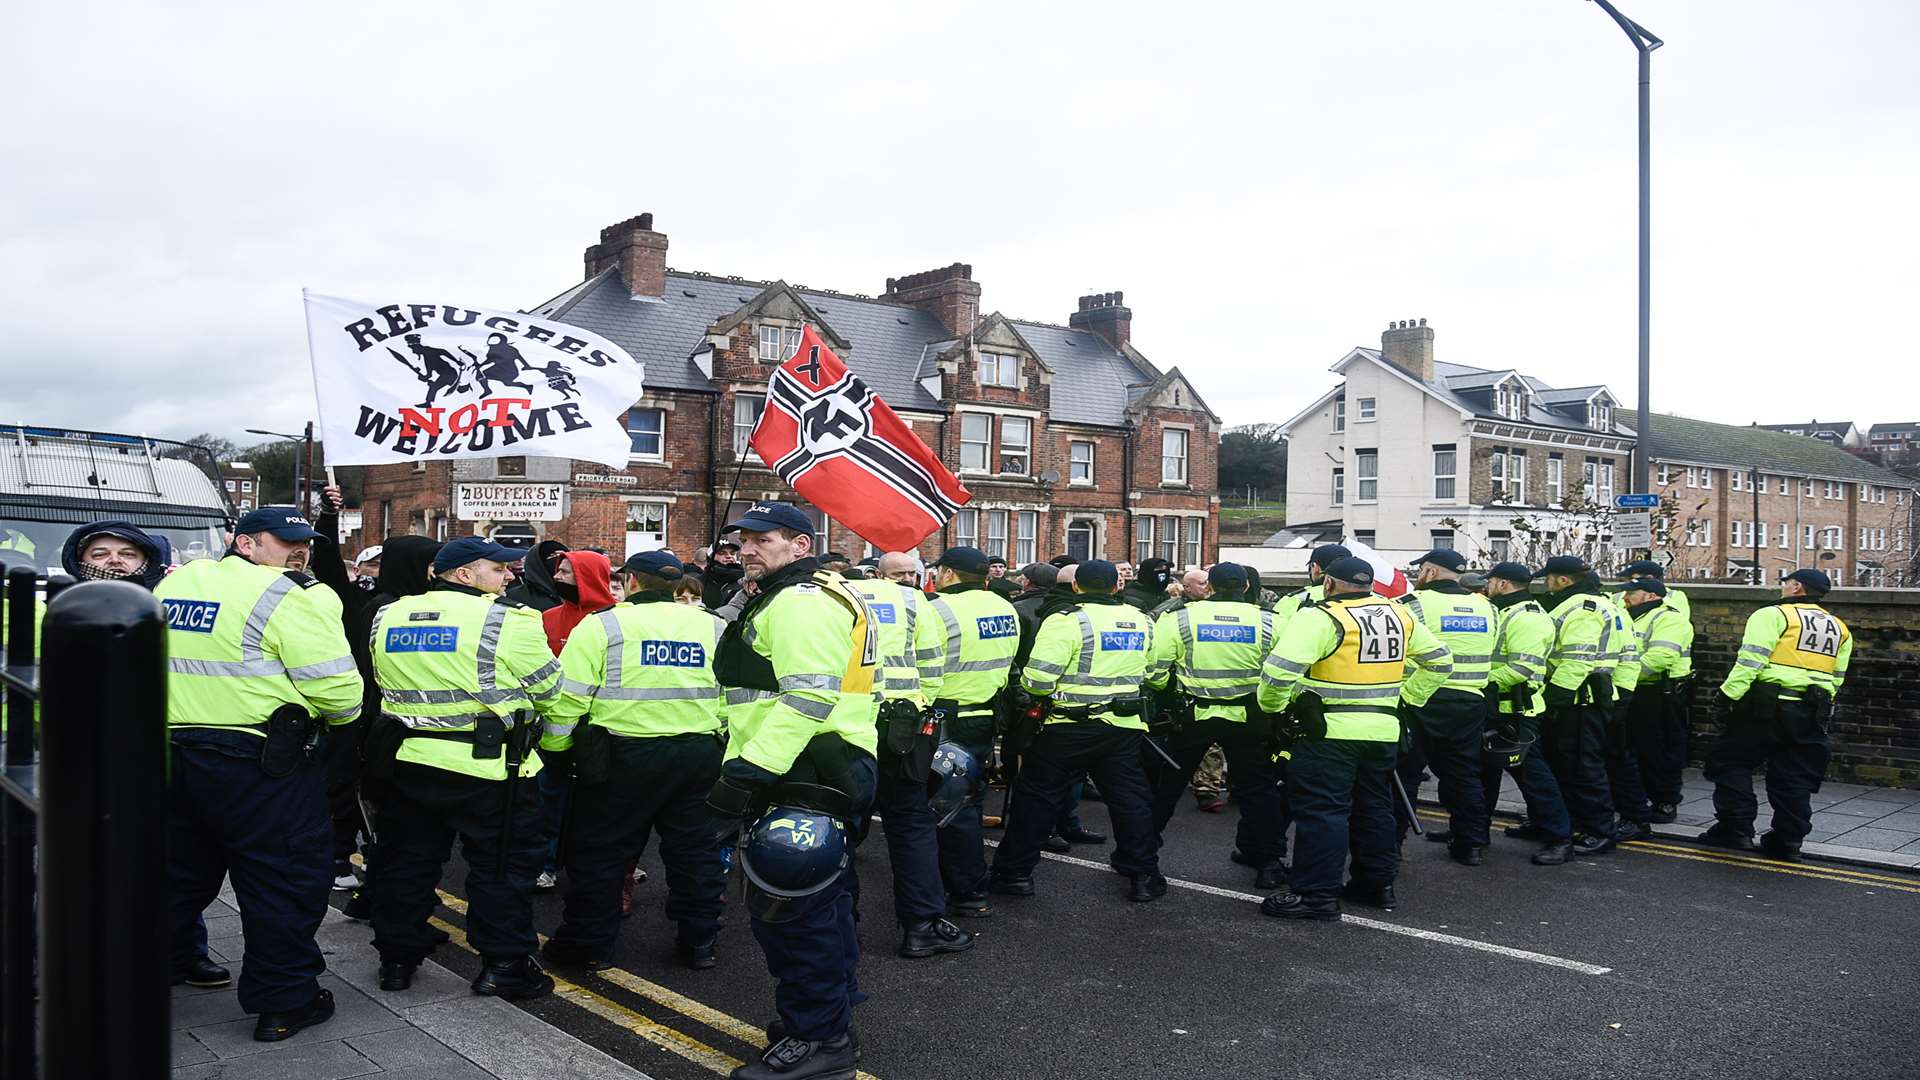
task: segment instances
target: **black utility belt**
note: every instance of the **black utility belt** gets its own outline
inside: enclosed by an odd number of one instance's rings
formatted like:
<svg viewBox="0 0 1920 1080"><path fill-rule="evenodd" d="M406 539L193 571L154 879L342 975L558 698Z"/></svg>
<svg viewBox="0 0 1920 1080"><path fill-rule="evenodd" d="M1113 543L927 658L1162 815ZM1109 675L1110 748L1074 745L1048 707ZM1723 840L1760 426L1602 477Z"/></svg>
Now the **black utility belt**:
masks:
<svg viewBox="0 0 1920 1080"><path fill-rule="evenodd" d="M323 721L307 712L304 706L288 703L276 708L264 723L177 728L169 732L170 741L179 746L208 748L229 757L257 760L263 772L276 780L289 776L303 763L316 758L325 729Z"/></svg>
<svg viewBox="0 0 1920 1080"><path fill-rule="evenodd" d="M472 746L472 758L489 760L501 757L504 752L511 750L510 760L517 766L531 746L536 725L524 723L509 728L503 719L493 714L485 714L474 719L474 728L465 730L420 729L407 725L404 720L389 713L384 717L400 727L400 740L419 739L432 739L465 743Z"/></svg>

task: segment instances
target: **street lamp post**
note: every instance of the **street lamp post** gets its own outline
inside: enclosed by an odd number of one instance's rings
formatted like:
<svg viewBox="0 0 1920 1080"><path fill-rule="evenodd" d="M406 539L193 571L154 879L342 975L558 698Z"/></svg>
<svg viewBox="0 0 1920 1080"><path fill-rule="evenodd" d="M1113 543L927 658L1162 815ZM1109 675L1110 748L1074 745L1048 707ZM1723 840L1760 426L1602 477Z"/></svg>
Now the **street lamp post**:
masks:
<svg viewBox="0 0 1920 1080"><path fill-rule="evenodd" d="M294 435L262 429L244 429L249 433L304 443L304 469L296 468L298 474L295 479L296 495L300 500L303 513L311 513L313 508L312 496L313 482L313 422L307 421L303 435Z"/></svg>
<svg viewBox="0 0 1920 1080"><path fill-rule="evenodd" d="M1651 426L1649 378L1650 356L1650 54L1664 42L1624 15L1608 0L1594 0L1626 33L1638 53L1639 258L1638 383L1637 408L1639 428L1634 464L1635 492L1650 491L1647 436Z"/></svg>

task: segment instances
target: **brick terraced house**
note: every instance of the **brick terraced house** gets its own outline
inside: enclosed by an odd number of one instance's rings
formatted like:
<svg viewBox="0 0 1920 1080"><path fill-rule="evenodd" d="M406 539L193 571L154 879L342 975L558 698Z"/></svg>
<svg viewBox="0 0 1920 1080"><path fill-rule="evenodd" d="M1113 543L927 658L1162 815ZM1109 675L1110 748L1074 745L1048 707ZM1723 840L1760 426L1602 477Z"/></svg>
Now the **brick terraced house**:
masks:
<svg viewBox="0 0 1920 1080"><path fill-rule="evenodd" d="M972 493L972 502L921 546L925 554L953 544L972 544L1019 564L1060 554L1121 560L1157 554L1185 567L1215 558L1219 421L1178 368L1159 369L1130 344L1131 313L1119 292L1083 296L1063 327L982 310L982 288L964 263L892 279L877 297L668 269L667 240L646 214L601 230L599 242L586 249L584 280L531 312L593 331L619 344L645 365L646 394L626 415L632 451L625 469L558 459L512 457L369 467L365 489L363 545L395 532L553 539L625 554L665 547L685 557L710 540L731 511L723 504L738 469L736 507L767 497L800 502L746 447L764 402L768 375L797 345L803 324L811 323L844 361L932 447ZM825 531L820 547L860 557L870 549L852 532L802 504Z"/></svg>

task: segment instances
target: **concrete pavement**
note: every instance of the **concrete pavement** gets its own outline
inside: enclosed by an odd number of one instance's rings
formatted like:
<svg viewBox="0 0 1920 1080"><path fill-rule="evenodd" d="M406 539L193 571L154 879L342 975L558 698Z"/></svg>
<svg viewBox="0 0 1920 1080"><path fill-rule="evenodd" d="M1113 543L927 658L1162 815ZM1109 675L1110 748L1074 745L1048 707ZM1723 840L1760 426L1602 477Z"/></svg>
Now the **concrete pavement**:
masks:
<svg viewBox="0 0 1920 1080"><path fill-rule="evenodd" d="M254 1018L241 1011L234 989L173 988L173 1080L243 1080L297 1077L304 1080L368 1077L390 1080L548 1080L560 1076L593 1080L650 1080L644 1072L618 1061L505 1001L472 995L464 978L431 961L421 966L412 989L390 994L376 990L378 961L367 926L349 921L331 908L318 936L329 967L319 982L334 994L337 1012L331 1020L276 1044L253 1042ZM210 953L238 976L244 943L231 892L226 892L207 911Z"/></svg>

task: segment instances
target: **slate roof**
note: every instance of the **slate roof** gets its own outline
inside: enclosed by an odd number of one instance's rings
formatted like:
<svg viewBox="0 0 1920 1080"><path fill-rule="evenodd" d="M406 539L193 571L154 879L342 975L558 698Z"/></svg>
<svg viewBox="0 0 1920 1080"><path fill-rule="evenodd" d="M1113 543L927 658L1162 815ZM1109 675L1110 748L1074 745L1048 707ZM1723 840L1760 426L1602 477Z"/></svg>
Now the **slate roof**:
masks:
<svg viewBox="0 0 1920 1080"><path fill-rule="evenodd" d="M1902 423L1881 423L1872 425L1869 430L1869 434L1880 434L1920 432L1920 422L1906 422Z"/></svg>
<svg viewBox="0 0 1920 1080"><path fill-rule="evenodd" d="M1435 362L1435 379L1425 384L1445 401L1477 417L1498 421L1516 422L1494 411L1489 391L1492 385L1510 371L1483 369L1465 365ZM1586 423L1584 406L1575 417L1543 406L1561 402L1582 402L1597 386L1557 390L1532 377L1520 376L1530 389L1527 415L1523 422L1531 426L1580 431L1593 431ZM1362 347L1357 351L1392 367L1378 349ZM1622 435L1628 434L1617 421L1617 408L1614 429L1604 434Z"/></svg>
<svg viewBox="0 0 1920 1080"><path fill-rule="evenodd" d="M643 362L648 386L709 392L718 390L692 360L708 327L742 307L771 283L669 270L662 299L633 299L615 272L609 270L536 307L533 312L602 334ZM947 328L929 311L866 297L797 287L793 288L853 349L843 360L895 409L946 412L945 406L922 387L918 379L933 372L932 359L957 343ZM1133 361L1094 333L1037 323L1011 323L1053 371L1051 420L1118 427L1127 425L1125 410L1160 373Z"/></svg>
<svg viewBox="0 0 1920 1080"><path fill-rule="evenodd" d="M1655 413L1649 433L1640 441L1651 459L1759 469L1770 473L1859 481L1886 486L1911 488L1914 482L1841 449L1815 439L1749 426L1726 425ZM1621 408L1615 412L1621 423L1630 428L1638 428L1637 412Z"/></svg>

